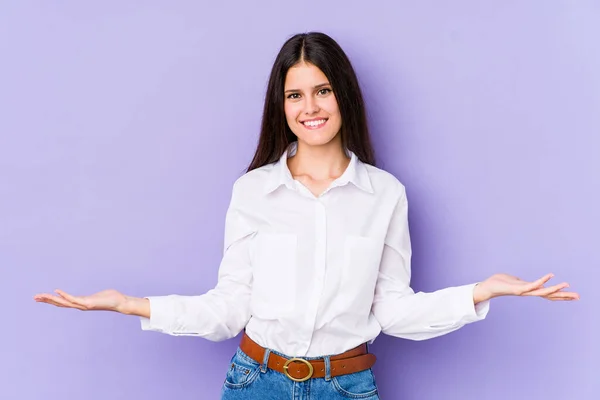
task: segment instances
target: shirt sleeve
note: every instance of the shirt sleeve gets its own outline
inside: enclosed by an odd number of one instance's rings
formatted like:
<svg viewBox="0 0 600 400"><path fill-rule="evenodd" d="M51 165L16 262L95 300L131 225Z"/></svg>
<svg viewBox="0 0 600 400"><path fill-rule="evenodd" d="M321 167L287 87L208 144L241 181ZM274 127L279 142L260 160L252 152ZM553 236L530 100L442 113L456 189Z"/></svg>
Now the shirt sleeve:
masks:
<svg viewBox="0 0 600 400"><path fill-rule="evenodd" d="M474 305L473 291L477 283L447 288L429 293L421 292L415 293L410 286L411 272L411 245L408 222L408 205L404 188L402 188L402 193L393 213L386 236L375 293L372 312L381 326L383 334L414 340L425 340L446 334L456 330L467 324L484 319L489 311L489 300Z"/></svg>
<svg viewBox="0 0 600 400"><path fill-rule="evenodd" d="M249 242L254 233L239 207L243 194L234 186L231 201L226 215L224 249L224 254L219 267L218 282L215 288L202 295L194 296L185 296L175 295L146 297L150 300L150 318L140 317L142 329L154 331L176 336L198 336L214 341L222 341L236 336L246 325L250 317L250 296L252 284L252 273L249 252Z"/></svg>

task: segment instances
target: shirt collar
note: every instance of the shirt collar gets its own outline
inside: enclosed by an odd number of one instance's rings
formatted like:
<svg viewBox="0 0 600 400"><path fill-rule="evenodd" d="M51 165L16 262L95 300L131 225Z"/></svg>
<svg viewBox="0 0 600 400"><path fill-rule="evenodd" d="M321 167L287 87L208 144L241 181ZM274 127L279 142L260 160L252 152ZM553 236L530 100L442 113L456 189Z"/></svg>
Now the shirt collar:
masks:
<svg viewBox="0 0 600 400"><path fill-rule="evenodd" d="M370 193L374 193L366 166L358 158L354 153L346 149L347 154L350 156L350 163L342 175L334 181L332 187L342 186L351 183L363 191ZM278 188L283 185L291 189L295 188L294 179L287 165L287 159L295 154L297 150L297 141L291 143L281 157L273 166L265 187L265 194L269 194Z"/></svg>

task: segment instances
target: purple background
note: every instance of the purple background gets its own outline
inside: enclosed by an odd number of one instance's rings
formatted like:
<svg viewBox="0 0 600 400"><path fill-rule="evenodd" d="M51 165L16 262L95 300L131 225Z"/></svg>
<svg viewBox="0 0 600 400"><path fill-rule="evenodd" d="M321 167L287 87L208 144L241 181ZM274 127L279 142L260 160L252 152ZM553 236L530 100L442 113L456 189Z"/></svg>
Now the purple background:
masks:
<svg viewBox="0 0 600 400"><path fill-rule="evenodd" d="M232 184L251 159L256 141L267 77L276 53L289 34L319 29L333 36L349 54L363 86L380 165L397 176L407 187L414 249L414 289L426 291L481 280L496 272L508 272L529 280L554 271L556 283L567 279L581 295L580 302L558 303L529 298L495 298L488 319L432 341L413 342L381 336L372 347L379 359L375 369L383 400L600 398L598 283L600 279L598 244L600 220L600 6L594 1L505 1L492 5L474 1L379 2L373 3L341 1L157 2L3 1L0 7L0 275L3 303L0 332L0 398L9 400L72 399L216 399L237 340L220 343L142 332L137 318L110 313L84 313L34 303L33 294L60 288L81 295L112 287L134 296L203 293L214 286L221 253L224 218Z"/></svg>

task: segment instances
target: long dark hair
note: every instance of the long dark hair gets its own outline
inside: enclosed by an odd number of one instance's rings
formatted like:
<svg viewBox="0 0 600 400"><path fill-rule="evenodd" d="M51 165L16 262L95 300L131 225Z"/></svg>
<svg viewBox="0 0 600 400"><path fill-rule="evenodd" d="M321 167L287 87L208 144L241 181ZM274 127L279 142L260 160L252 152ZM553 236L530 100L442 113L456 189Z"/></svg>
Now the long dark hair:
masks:
<svg viewBox="0 0 600 400"><path fill-rule="evenodd" d="M284 86L287 73L290 68L302 61L312 64L319 68L330 82L340 110L342 123L340 132L343 146L354 153L364 163L375 165L375 158L369 134L363 97L353 68L347 56L335 40L319 31L294 35L285 42L276 58L270 74L263 112L261 130L255 155L247 170L250 171L276 161L281 157L290 143L297 140L286 121L284 109Z"/></svg>

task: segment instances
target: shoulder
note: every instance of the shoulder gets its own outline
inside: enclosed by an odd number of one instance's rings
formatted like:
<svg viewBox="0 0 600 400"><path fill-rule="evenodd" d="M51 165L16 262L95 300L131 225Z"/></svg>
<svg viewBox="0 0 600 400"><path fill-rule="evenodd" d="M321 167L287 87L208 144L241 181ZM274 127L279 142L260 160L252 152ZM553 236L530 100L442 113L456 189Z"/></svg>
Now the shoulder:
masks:
<svg viewBox="0 0 600 400"><path fill-rule="evenodd" d="M403 183L395 176L389 172L377 167L367 164L363 164L368 174L372 186L375 193L396 198L397 199L406 196L406 189Z"/></svg>
<svg viewBox="0 0 600 400"><path fill-rule="evenodd" d="M266 186L270 179L274 164L269 164L245 173L234 181L233 188L233 197L239 197L252 198L264 191Z"/></svg>

